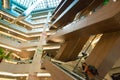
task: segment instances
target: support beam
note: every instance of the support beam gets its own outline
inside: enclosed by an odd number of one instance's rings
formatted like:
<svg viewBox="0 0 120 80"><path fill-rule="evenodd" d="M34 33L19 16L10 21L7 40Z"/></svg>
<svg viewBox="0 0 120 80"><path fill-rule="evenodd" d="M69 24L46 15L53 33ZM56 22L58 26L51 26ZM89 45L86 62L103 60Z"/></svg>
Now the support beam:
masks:
<svg viewBox="0 0 120 80"><path fill-rule="evenodd" d="M64 2L66 0L61 0L61 1L57 7L52 14L53 16L55 13Z"/></svg>
<svg viewBox="0 0 120 80"><path fill-rule="evenodd" d="M32 5L27 9L23 12L23 16L28 16L39 4L40 3L44 0L35 0L37 1L32 4L34 5Z"/></svg>
<svg viewBox="0 0 120 80"><path fill-rule="evenodd" d="M76 32L81 36L82 36L86 34L90 34L88 35L102 33L106 32L115 31L116 31L120 30L120 21L119 23L120 15L119 17L120 13L120 2L119 0L116 2L114 2L111 0L108 4L104 6L99 10L96 10L98 11L92 14L93 15L88 16L84 19L79 20L68 25L63 28L58 30L59 31L55 32L57 33L49 37L49 39L52 38L64 35L69 33L77 31ZM117 27L114 27L115 26Z"/></svg>
<svg viewBox="0 0 120 80"><path fill-rule="evenodd" d="M80 38L76 36L77 37L72 37L67 40L61 47L58 53L55 58L59 60L64 61L75 60L79 53L82 49L82 48L86 42L89 38L89 36L81 37Z"/></svg>
<svg viewBox="0 0 120 80"><path fill-rule="evenodd" d="M12 23L17 23L15 22L20 21L24 19L36 8L39 4L40 3L44 0L37 0L37 1L32 4L34 5L32 5L27 9L19 16L14 20L13 19Z"/></svg>
<svg viewBox="0 0 120 80"><path fill-rule="evenodd" d="M51 19L51 21L57 20L56 19L59 15L60 17L60 15L71 3L75 0L62 0L62 1L59 5L55 10Z"/></svg>
<svg viewBox="0 0 120 80"><path fill-rule="evenodd" d="M89 64L96 66L97 70L98 68L99 74L102 78L103 77L109 72L115 63L120 57L119 50L120 52L120 32L111 32L113 33L109 33L103 34L103 35L100 40L95 47L88 58L87 58L86 62Z"/></svg>
<svg viewBox="0 0 120 80"><path fill-rule="evenodd" d="M61 13L53 23L52 25L58 27L56 28L61 27L62 27L73 21L74 18L77 13L85 8L90 4L92 4L90 3L94 0L86 0L88 1L82 0L74 0L65 10ZM86 2L87 2L87 3L86 4ZM71 13L72 13L72 14L71 15Z"/></svg>

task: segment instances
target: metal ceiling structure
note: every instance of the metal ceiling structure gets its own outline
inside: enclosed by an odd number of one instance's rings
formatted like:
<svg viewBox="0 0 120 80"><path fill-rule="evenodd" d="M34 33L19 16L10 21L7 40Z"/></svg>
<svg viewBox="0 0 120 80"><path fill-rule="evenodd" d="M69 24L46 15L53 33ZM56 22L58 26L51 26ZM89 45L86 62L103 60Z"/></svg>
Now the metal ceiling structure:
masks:
<svg viewBox="0 0 120 80"><path fill-rule="evenodd" d="M54 8L57 6L59 5L57 4L59 4L61 0L43 0L43 2L39 3L39 5L32 11L44 10ZM12 2L13 4L18 6L24 9L26 9L32 5L33 3L37 1L38 0L12 0Z"/></svg>
<svg viewBox="0 0 120 80"><path fill-rule="evenodd" d="M49 15L51 18L51 15L54 10L58 5L61 1L62 0L0 0L0 10L3 11L3 12L1 12L5 17L4 12L5 12L7 15L8 13L7 18L8 16L9 15L15 18L13 20L17 17L17 18L22 15L26 15L20 18L23 19L18 21L23 21L22 23L24 24L22 25L23 27L25 23L30 28L32 28L30 29L42 27L46 22L47 20L50 24L50 18L48 21L47 18ZM29 13L28 15L26 12L27 10ZM38 2L38 3L36 6L35 3ZM32 6L34 6L33 10L32 7Z"/></svg>

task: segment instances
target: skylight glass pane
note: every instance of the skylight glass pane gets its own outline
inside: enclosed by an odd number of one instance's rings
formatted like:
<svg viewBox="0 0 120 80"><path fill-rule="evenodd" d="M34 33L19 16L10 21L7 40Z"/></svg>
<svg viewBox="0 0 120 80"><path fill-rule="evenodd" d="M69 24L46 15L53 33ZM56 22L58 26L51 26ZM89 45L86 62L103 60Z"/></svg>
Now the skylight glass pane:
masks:
<svg viewBox="0 0 120 80"><path fill-rule="evenodd" d="M62 1L60 0L42 0L44 1L40 3L34 10L41 10L45 9L54 8L58 6L58 4ZM12 1L17 3L22 6L26 8L30 7L33 3L37 1L38 0L12 0Z"/></svg>

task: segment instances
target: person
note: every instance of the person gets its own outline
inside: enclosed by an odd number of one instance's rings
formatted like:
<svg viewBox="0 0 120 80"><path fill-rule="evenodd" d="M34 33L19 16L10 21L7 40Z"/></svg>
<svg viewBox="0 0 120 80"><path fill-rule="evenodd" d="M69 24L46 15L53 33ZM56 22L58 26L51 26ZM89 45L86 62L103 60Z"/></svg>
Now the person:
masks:
<svg viewBox="0 0 120 80"><path fill-rule="evenodd" d="M95 75L90 71L90 65L86 65L88 64L84 62L83 64L82 62L82 69L86 79L87 80L95 80L94 77L95 79Z"/></svg>

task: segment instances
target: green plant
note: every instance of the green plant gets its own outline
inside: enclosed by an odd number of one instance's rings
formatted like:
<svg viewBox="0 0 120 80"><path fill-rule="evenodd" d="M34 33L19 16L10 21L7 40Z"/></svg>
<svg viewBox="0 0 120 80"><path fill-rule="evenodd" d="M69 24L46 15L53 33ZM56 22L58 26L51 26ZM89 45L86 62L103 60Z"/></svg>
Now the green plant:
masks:
<svg viewBox="0 0 120 80"><path fill-rule="evenodd" d="M105 5L109 3L109 0L104 0L104 5Z"/></svg>
<svg viewBox="0 0 120 80"><path fill-rule="evenodd" d="M13 52L9 52L8 54L5 54L5 50L2 48L0 48L0 62L4 59L5 59L9 60L10 58L10 54Z"/></svg>

